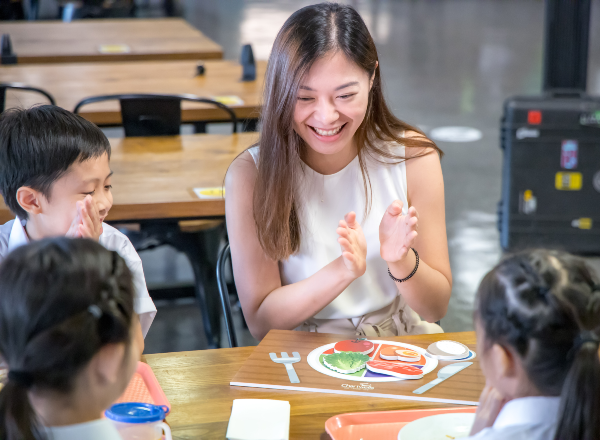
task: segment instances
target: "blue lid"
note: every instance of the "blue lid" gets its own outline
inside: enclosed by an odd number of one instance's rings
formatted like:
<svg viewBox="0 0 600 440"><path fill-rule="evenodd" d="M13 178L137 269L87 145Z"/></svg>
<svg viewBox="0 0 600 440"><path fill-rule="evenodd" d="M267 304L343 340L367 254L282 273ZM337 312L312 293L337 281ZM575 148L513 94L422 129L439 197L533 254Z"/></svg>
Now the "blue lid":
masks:
<svg viewBox="0 0 600 440"><path fill-rule="evenodd" d="M129 423L146 423L162 421L169 412L169 408L166 406L160 406L144 403L127 402L112 405L105 413L107 418L118 422Z"/></svg>

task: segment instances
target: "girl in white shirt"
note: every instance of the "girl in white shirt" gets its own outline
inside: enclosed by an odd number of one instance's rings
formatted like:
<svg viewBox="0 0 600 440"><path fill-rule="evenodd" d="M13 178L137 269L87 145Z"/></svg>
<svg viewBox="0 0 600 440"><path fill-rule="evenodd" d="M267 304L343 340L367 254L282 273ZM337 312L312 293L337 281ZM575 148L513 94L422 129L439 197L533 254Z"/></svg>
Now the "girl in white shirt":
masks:
<svg viewBox="0 0 600 440"><path fill-rule="evenodd" d="M582 259L558 251L536 250L509 256L484 277L478 291L475 316L481 368L487 380L470 438L478 440L514 439L531 440L600 440L600 360L599 356L600 310L600 286L593 272Z"/></svg>
<svg viewBox="0 0 600 440"><path fill-rule="evenodd" d="M117 252L107 250L94 241L86 239L69 239L64 237L37 241L18 248L8 255L0 267L0 354L9 366L8 380L0 392L0 438L4 440L81 440L119 440L120 436L110 421L102 418L102 413L122 394L135 370L144 346L140 325L134 310L134 288L130 270Z"/></svg>

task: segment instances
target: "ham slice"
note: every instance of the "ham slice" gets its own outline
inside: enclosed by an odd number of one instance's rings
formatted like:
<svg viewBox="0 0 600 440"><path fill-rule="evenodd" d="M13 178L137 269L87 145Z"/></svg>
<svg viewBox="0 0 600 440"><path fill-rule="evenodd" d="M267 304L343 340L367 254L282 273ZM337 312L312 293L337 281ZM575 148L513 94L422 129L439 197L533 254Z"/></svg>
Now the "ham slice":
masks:
<svg viewBox="0 0 600 440"><path fill-rule="evenodd" d="M423 371L419 368L415 366L382 361L370 361L366 363L367 369L373 372L392 376L404 379L419 379L423 377Z"/></svg>

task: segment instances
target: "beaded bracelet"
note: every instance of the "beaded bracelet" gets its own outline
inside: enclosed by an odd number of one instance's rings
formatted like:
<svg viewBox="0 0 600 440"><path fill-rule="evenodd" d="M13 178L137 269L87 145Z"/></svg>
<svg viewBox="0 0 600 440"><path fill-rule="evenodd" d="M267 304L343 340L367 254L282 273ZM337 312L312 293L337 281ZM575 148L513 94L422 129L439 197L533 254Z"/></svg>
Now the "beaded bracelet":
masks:
<svg viewBox="0 0 600 440"><path fill-rule="evenodd" d="M391 273L390 269L388 267L388 273L391 278L396 282L400 283L408 280L414 276L417 271L419 264L419 256L417 252L414 248L411 248L415 254L416 258L416 263L415 267L411 273L406 277L402 279L395 278Z"/></svg>

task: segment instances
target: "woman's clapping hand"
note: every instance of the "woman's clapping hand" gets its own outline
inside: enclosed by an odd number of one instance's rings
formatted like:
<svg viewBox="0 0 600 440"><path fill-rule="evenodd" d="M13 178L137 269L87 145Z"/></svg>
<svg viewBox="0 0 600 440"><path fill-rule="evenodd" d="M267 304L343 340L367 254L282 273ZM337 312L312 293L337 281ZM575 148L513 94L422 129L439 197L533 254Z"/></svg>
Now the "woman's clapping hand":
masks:
<svg viewBox="0 0 600 440"><path fill-rule="evenodd" d="M344 220L341 220L336 231L339 236L338 241L342 250L342 256L345 266L352 275L357 278L363 275L366 270L366 257L367 247L366 240L360 225L356 220L356 215L353 211L345 215Z"/></svg>
<svg viewBox="0 0 600 440"><path fill-rule="evenodd" d="M409 208L407 215L402 215L403 202L399 200L394 200L390 205L385 212L379 227L380 249L381 257L389 263L394 263L403 259L407 254L409 249L413 246L417 236L418 222L418 214L416 208L412 207Z"/></svg>

